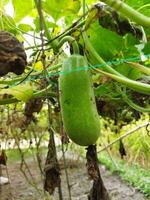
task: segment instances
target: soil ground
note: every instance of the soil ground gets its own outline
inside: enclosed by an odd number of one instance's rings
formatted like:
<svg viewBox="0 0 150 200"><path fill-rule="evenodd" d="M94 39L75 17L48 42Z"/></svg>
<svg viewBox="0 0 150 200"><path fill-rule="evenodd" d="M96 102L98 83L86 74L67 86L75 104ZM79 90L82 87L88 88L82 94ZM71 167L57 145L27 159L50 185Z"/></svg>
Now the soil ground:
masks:
<svg viewBox="0 0 150 200"><path fill-rule="evenodd" d="M8 163L7 168L10 180L10 184L5 185L1 186L0 191L0 200L46 200L48 199L59 200L58 193L57 188L52 198L46 198L42 191L43 186L42 181L41 174L36 162L30 159L29 159L27 163L31 172L32 176L30 175L28 176L30 180L35 180L38 189L28 183L26 179L20 170L20 162L14 162ZM89 192L93 182L88 179L87 173L84 161L78 161L68 159L67 162L68 168L67 168L69 176L69 180L71 187L71 192L72 200L87 200L87 196ZM112 200L147 200L144 195L139 192L134 188L128 185L120 179L118 175L112 174L110 171L106 170L104 166L100 166L101 174L105 185L108 190ZM63 200L69 200L65 172L62 166L62 174L61 178L62 184ZM6 175L5 170L3 170L3 175Z"/></svg>

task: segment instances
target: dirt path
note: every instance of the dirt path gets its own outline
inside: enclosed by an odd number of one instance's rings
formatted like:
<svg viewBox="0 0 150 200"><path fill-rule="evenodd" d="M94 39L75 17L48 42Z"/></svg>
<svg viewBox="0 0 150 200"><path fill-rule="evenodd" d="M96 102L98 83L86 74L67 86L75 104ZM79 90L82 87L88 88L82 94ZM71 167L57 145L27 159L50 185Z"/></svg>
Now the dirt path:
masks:
<svg viewBox="0 0 150 200"><path fill-rule="evenodd" d="M19 166L21 165L18 163L9 163L8 167L9 177L10 175L11 184L9 185L5 185L0 188L0 200L46 200L42 191L42 181L40 175L39 168L38 170L36 162L30 161L29 160L28 165L39 189L40 190L37 190L29 184L28 184L26 180L20 171ZM120 179L117 175L113 175L107 170L106 170L104 166L101 167L101 172L105 185L109 192L111 197L112 197L112 200L145 200L144 196L133 188L129 186ZM68 169L69 176L71 188L72 200L87 200L87 195L92 185L92 182L88 179L85 166L85 163L79 163L72 161L68 161L69 168ZM69 200L67 187L66 184L66 179L64 170L62 170L62 182L63 200ZM53 200L59 200L58 194L57 190L54 195Z"/></svg>

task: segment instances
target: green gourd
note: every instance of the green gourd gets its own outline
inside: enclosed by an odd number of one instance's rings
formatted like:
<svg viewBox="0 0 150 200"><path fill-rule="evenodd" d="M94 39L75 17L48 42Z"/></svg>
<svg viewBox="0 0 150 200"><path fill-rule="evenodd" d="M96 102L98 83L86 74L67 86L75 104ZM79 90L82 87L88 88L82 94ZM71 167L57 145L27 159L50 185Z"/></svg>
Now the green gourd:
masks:
<svg viewBox="0 0 150 200"><path fill-rule="evenodd" d="M100 123L99 118L96 107L94 93L90 75L88 70L88 66L83 56L74 54L67 58L64 62L62 66L62 70L59 79L60 102L62 117L64 128L70 139L75 143L82 146L86 146L94 144L97 140L100 134Z"/></svg>

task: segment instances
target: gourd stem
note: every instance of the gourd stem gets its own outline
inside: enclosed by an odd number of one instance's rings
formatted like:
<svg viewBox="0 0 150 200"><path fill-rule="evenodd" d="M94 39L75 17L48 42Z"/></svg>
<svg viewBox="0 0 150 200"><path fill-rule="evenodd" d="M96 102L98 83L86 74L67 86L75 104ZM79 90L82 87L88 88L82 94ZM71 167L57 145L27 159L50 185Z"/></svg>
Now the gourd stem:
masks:
<svg viewBox="0 0 150 200"><path fill-rule="evenodd" d="M83 3L83 14L85 20L86 7L86 0L83 0L82 5Z"/></svg>
<svg viewBox="0 0 150 200"><path fill-rule="evenodd" d="M100 0L105 3L111 7L116 11L118 12L118 11L127 18L128 18L132 21L133 21L142 26L146 27L150 27L150 17L148 17L137 11L122 1L120 0Z"/></svg>
<svg viewBox="0 0 150 200"><path fill-rule="evenodd" d="M49 92L47 91L50 91L48 90L52 87L51 86L50 84L48 87L33 94L32 98L36 98L41 97L46 95L47 93L48 92L49 95L50 96L55 96L55 93L51 92Z"/></svg>
<svg viewBox="0 0 150 200"><path fill-rule="evenodd" d="M128 96L126 92L126 87L123 87L123 88L117 85L116 85L118 93L120 93L121 96L123 101L126 103L132 108L140 112L146 112L150 113L150 107L146 108L145 108L141 106L140 106L132 101Z"/></svg>
<svg viewBox="0 0 150 200"><path fill-rule="evenodd" d="M15 98L10 98L8 99L0 99L0 105L3 105L15 103L19 102L21 100L19 100Z"/></svg>
<svg viewBox="0 0 150 200"><path fill-rule="evenodd" d="M128 64L132 67L137 69L145 74L150 75L150 68L144 66L138 63L128 62L126 63Z"/></svg>
<svg viewBox="0 0 150 200"><path fill-rule="evenodd" d="M75 54L79 54L79 47L76 41L73 37L69 36L66 36L62 38L59 42L57 47L58 49L62 47L62 45L66 42L70 42L68 43L72 44L73 48L73 53Z"/></svg>
<svg viewBox="0 0 150 200"><path fill-rule="evenodd" d="M113 79L121 83L134 90L138 92L143 93L149 95L150 95L150 85L144 83L140 83L142 82L132 80L125 77L121 77L116 75L105 72L101 70L95 68L94 70Z"/></svg>
<svg viewBox="0 0 150 200"><path fill-rule="evenodd" d="M144 5L137 9L137 11L139 11L145 8L150 7L150 4L145 4L147 5Z"/></svg>
<svg viewBox="0 0 150 200"><path fill-rule="evenodd" d="M145 108L140 106L136 104L130 99L126 96L128 95L122 94L122 97L123 101L124 101L131 107L136 110L140 112L146 112L150 113L150 108Z"/></svg>

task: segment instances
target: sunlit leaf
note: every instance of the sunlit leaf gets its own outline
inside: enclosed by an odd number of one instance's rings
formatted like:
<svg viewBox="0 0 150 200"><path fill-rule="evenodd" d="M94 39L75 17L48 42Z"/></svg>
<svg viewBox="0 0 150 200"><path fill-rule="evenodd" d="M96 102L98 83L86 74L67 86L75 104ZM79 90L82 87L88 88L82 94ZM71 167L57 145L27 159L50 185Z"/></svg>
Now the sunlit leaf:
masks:
<svg viewBox="0 0 150 200"><path fill-rule="evenodd" d="M50 0L52 1L46 0L47 1L43 2L43 8L45 12L51 15L54 19L56 22L60 17L64 16L68 16L70 17L69 15L78 13L78 12L80 8L80 1L78 0L56 0L58 1L54 0Z"/></svg>
<svg viewBox="0 0 150 200"><path fill-rule="evenodd" d="M19 0L12 0L13 5L14 9L15 16L14 17L15 21L18 22L20 21L30 13L34 7L33 0L23 0L25 1Z"/></svg>
<svg viewBox="0 0 150 200"><path fill-rule="evenodd" d="M21 31L26 32L28 32L33 30L33 27L31 25L27 24L19 24L18 27Z"/></svg>
<svg viewBox="0 0 150 200"><path fill-rule="evenodd" d="M90 27L87 32L89 38L92 43L92 44L96 50L103 58L107 60L111 59L117 54L122 51L125 47L124 45L124 41L122 37L111 31L100 26L97 19L97 21L90 25Z"/></svg>
<svg viewBox="0 0 150 200"><path fill-rule="evenodd" d="M0 26L2 30L4 29L5 30L12 33L16 34L17 32L15 23L13 18L10 16L3 13L0 19L1 21Z"/></svg>
<svg viewBox="0 0 150 200"><path fill-rule="evenodd" d="M1 90L0 93L1 94L9 94L13 96L17 99L25 102L31 98L32 98L33 94L33 90L31 86L26 84L25 85L21 85L15 86L11 88Z"/></svg>
<svg viewBox="0 0 150 200"><path fill-rule="evenodd" d="M49 21L48 20L45 16L45 23L48 29L51 28L55 28L58 26L54 23ZM36 17L34 20L34 24L36 28L36 32L39 32L40 30L40 21L39 17Z"/></svg>

